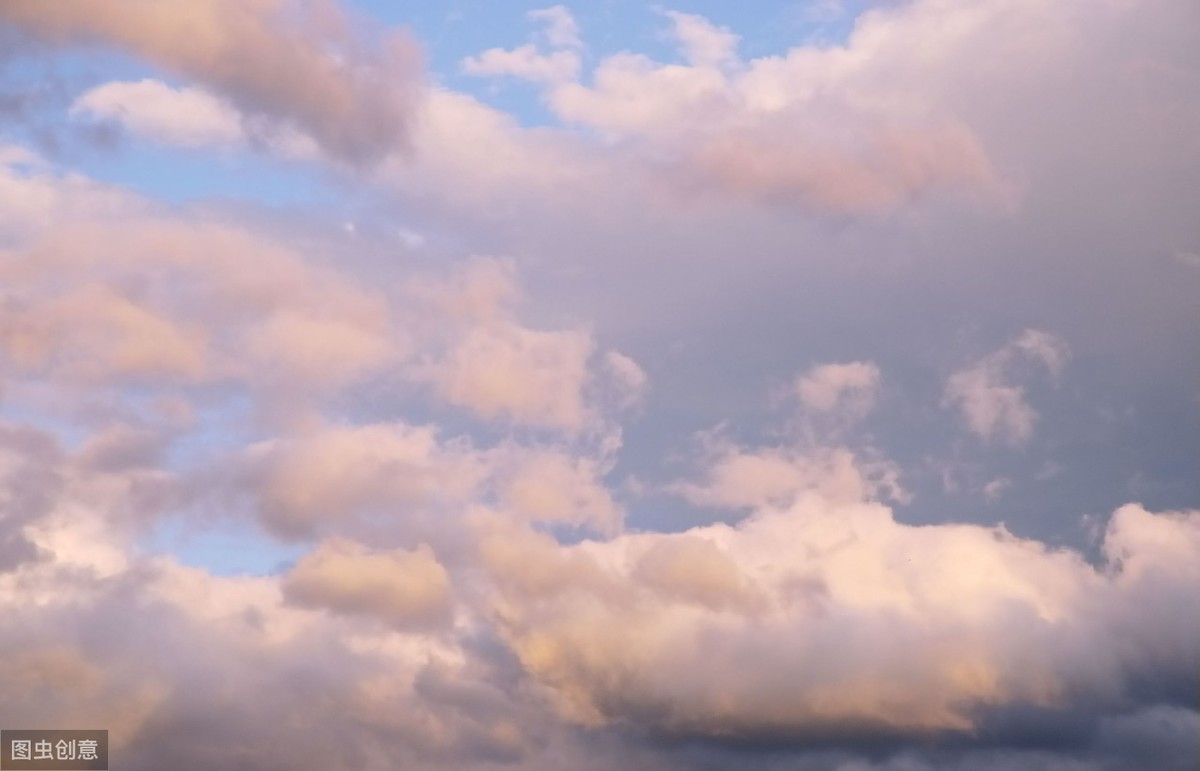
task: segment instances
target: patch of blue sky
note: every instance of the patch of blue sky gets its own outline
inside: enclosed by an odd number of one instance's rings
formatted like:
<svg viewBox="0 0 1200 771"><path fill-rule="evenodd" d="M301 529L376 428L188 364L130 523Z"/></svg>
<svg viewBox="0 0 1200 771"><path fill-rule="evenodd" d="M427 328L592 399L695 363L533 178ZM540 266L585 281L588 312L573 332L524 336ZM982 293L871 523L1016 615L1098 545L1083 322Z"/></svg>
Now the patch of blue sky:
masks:
<svg viewBox="0 0 1200 771"><path fill-rule="evenodd" d="M217 524L201 523L187 517L178 516L162 518L138 543L138 551L145 555L169 554L183 564L225 576L278 574L288 569L309 547L303 544L282 542L270 535L251 517L225 517Z"/></svg>
<svg viewBox="0 0 1200 771"><path fill-rule="evenodd" d="M214 511L210 517L196 517L180 512L162 517L139 540L138 548L142 554L169 554L184 564L222 575L264 575L278 572L293 562L305 549L300 545L281 543L265 532L251 517L224 511ZM178 440L171 447L164 468L178 470L198 464L222 451L229 451L245 445L252 437L246 428L249 400L228 399L198 417L201 429ZM53 435L65 452L76 452L90 436L90 430L78 423L28 408L0 403L0 421L8 424L32 426ZM140 401L150 402L152 396L148 391L141 400L135 389L124 395L128 404L136 410Z"/></svg>
<svg viewBox="0 0 1200 771"><path fill-rule="evenodd" d="M86 89L104 82L136 80L151 76L151 71L135 58L103 48L60 50L33 45L26 47L16 47L6 59L2 61L4 78L8 87L51 91L68 101Z"/></svg>
<svg viewBox="0 0 1200 771"><path fill-rule="evenodd" d="M69 109L73 101L89 89L103 83L115 81L136 81L150 76L150 72L135 59L98 48L85 51L56 51L53 57L46 55L47 49L35 46L23 47L17 46L7 58L0 58L0 92L15 109L0 128L5 140L32 147L49 145L56 152L66 132L71 128Z"/></svg>
<svg viewBox="0 0 1200 771"><path fill-rule="evenodd" d="M140 540L138 546L142 554L169 554L182 563L220 575L269 575L285 569L306 549L301 545L281 542L265 531L254 518L252 507L246 502L239 502L236 495L215 494L207 497L204 511L180 511L164 515ZM211 394L211 405L205 406L202 398L193 430L175 440L170 447L162 467L179 472L193 471L237 453L265 436L252 416L253 402L244 390L222 386Z"/></svg>
<svg viewBox="0 0 1200 771"><path fill-rule="evenodd" d="M269 206L332 205L338 202L338 192L320 169L299 164L282 163L249 150L217 151L168 147L145 142L128 141L111 150L82 154L75 164L76 169L96 180L126 188L157 200L177 204L210 199L246 200Z"/></svg>
<svg viewBox="0 0 1200 771"><path fill-rule="evenodd" d="M599 3L563 4L577 20L587 52L594 60L621 51L639 52L661 61L676 60L675 45L669 37L670 21L661 13L668 9L701 16L741 37L740 52L745 59L780 54L797 45L810 44L818 38L830 44L844 43L867 0L825 0L743 3L733 4L719 0L682 0L678 2L648 3L641 0L608 0ZM546 0L509 0L502 2L467 0L415 8L382 0L352 0L351 5L368 17L391 26L410 26L426 48L428 68L442 79L456 75L462 59L493 47L513 47L527 42L540 25L527 17L528 12L556 5Z"/></svg>
<svg viewBox="0 0 1200 771"><path fill-rule="evenodd" d="M221 394L209 402L202 397L192 402L197 408L194 418L194 429L179 437L171 444L165 464L171 470L182 471L208 462L219 456L228 454L262 439L267 436L253 416L253 399L245 390L229 386L219 386Z"/></svg>
<svg viewBox="0 0 1200 771"><path fill-rule="evenodd" d="M0 401L0 424L34 428L52 436L65 450L76 450L92 436L89 428L81 425L75 420L57 416L50 412L28 407Z"/></svg>

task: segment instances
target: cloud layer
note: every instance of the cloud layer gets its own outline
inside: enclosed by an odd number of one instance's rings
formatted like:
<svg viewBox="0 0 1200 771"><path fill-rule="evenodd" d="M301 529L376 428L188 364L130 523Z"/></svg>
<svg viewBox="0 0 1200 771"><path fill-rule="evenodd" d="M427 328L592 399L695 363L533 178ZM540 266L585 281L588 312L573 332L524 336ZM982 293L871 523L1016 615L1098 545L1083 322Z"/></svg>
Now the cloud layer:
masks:
<svg viewBox="0 0 1200 771"><path fill-rule="evenodd" d="M1195 295L1200 234L1189 204L1200 192L1200 80L1185 0L1142 7L1120 0L918 0L865 7L820 2L755 23L648 6L624 39L602 25L628 10L554 6L504 20L412 12L415 32L371 23L332 2L32 3L0 4L0 37L26 40L1 75L19 90L38 66L62 79L44 105L58 145L23 123L0 133L0 694L0 726L108 727L115 766L132 769L763 768L857 771L1194 768L1200 749L1195 677L1200 673L1200 509ZM125 141L102 151L71 138L116 127ZM791 30L772 51L762 29Z"/></svg>

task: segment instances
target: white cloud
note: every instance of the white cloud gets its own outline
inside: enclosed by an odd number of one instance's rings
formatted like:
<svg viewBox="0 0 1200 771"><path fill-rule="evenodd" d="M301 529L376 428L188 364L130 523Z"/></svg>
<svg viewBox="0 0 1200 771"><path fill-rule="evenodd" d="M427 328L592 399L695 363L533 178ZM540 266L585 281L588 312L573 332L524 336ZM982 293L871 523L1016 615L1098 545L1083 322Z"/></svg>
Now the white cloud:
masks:
<svg viewBox="0 0 1200 771"><path fill-rule="evenodd" d="M969 430L984 440L993 441L1002 440L1013 445L1023 444L1032 437L1038 413L1027 403L1024 387L1013 382L1017 376L1016 367L1025 360L1039 364L1055 377L1060 373L1068 355L1066 344L1059 338L1040 330L1028 330L999 349L952 375L947 381L942 405L958 408Z"/></svg>
<svg viewBox="0 0 1200 771"><path fill-rule="evenodd" d="M682 52L689 63L696 66L719 66L735 63L737 59L736 49L739 37L723 27L718 27L702 16L668 10L662 13L673 23L673 34L680 44Z"/></svg>
<svg viewBox="0 0 1200 771"><path fill-rule="evenodd" d="M572 81L579 76L581 65L579 51L582 47L578 26L573 16L564 6L557 5L549 8L530 11L526 16L531 20L545 23L546 27L543 36L551 51L543 52L541 46L530 43L511 49L492 48L472 57L465 58L461 64L462 71L470 75L485 76L507 75L548 84Z"/></svg>
<svg viewBox="0 0 1200 771"><path fill-rule="evenodd" d="M547 43L552 47L577 49L583 46L577 21L568 9L562 5L556 5L551 7L529 11L527 17L536 21L543 21L546 25L545 35Z"/></svg>
<svg viewBox="0 0 1200 771"><path fill-rule="evenodd" d="M851 501L889 499L904 501L909 497L900 483L899 470L888 461L859 457L848 448L803 445L750 448L740 447L717 436L704 436L705 465L701 481L675 483L671 489L696 505L730 508L763 509L787 508L805 497L815 495L834 501Z"/></svg>
<svg viewBox="0 0 1200 771"><path fill-rule="evenodd" d="M604 356L604 367L614 382L618 406L625 408L635 405L642 399L648 384L648 377L643 369L631 358L617 351L607 351Z"/></svg>
<svg viewBox="0 0 1200 771"><path fill-rule="evenodd" d="M240 110L200 87L173 87L152 78L134 82L114 81L93 87L75 99L69 111L70 116L77 120L111 121L140 137L159 143L191 148L242 148L254 146L287 158L313 160L319 156L319 149L309 137L290 127L254 126Z"/></svg>
<svg viewBox="0 0 1200 771"><path fill-rule="evenodd" d="M801 402L806 408L816 413L845 412L850 418L861 418L873 408L880 382L879 368L870 362L851 362L843 364L828 364L815 366L796 380L796 389Z"/></svg>
<svg viewBox="0 0 1200 771"><path fill-rule="evenodd" d="M511 50L495 48L487 50L476 56L463 59L462 71L470 75L487 76L507 75L538 82L554 83L568 81L577 77L580 69L580 61L578 55L571 51L556 51L542 55L531 43Z"/></svg>
<svg viewBox="0 0 1200 771"><path fill-rule="evenodd" d="M173 88L159 81L144 79L137 82L111 82L94 87L77 98L69 110L72 117L84 115L92 118L117 121L141 135L161 142L196 147L211 145L234 145L243 137L239 111L200 88Z"/></svg>

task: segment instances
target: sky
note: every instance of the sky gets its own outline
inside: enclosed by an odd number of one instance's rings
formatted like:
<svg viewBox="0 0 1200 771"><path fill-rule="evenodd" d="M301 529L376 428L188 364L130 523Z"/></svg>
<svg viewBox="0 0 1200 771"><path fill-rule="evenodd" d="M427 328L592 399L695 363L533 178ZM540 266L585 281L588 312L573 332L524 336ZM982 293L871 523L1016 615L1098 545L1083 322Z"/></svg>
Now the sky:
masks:
<svg viewBox="0 0 1200 771"><path fill-rule="evenodd" d="M1192 771L1200 760L1200 54L1200 7L1192 0L852 0L575 4L310 0L0 2L0 728L108 729L113 769L798 769L802 771Z"/></svg>

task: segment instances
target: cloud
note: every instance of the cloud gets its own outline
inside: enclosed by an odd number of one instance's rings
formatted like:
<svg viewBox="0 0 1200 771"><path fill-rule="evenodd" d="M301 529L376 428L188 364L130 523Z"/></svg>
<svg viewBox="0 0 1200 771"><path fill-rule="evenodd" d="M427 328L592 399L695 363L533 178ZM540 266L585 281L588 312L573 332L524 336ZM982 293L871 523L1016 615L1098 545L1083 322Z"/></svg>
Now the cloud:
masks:
<svg viewBox="0 0 1200 771"><path fill-rule="evenodd" d="M339 168L331 204L258 207L231 200L165 204L59 168L23 148L0 147L0 674L0 724L107 726L125 768L369 769L418 768L792 768L824 771L1190 769L1197 754L1200 527L1192 475L1195 366L1178 344L1195 338L1194 298L1179 265L1140 258L1194 243L1191 6L1013 0L917 1L867 9L846 40L737 61L730 33L692 16L689 61L668 64L629 52L600 59L596 72L541 81L562 125L529 127L474 97L430 85L407 159L388 142L377 167ZM216 75L164 65L158 50L150 80L114 82L106 64L75 101L77 118L119 122L136 137L198 149L250 146L315 163L338 150L296 111L253 109ZM561 7L539 12L533 54L583 53L576 24ZM1004 341L1015 322L1041 325L974 359L953 354L963 325ZM230 10L215 38L242 40L274 13L268 3ZM278 24L263 32L326 52L354 36ZM941 461L937 401L984 442L957 442ZM1066 376L1071 340L1073 405L1042 403L1034 385ZM976 444L1030 442L1035 427L1053 458L987 452ZM947 468L974 498L947 499L925 483ZM205 545L157 554L177 530ZM1142 502L1125 504L1132 473L1143 474ZM136 31L104 29L129 51ZM1042 466L1064 472L1030 485Z"/></svg>
<svg viewBox="0 0 1200 771"><path fill-rule="evenodd" d="M510 197L516 184L535 194L541 174L553 198L565 188L581 192L612 189L617 195L630 177L647 180L669 198L730 197L830 214L879 215L930 197L969 200L993 209L1010 205L1015 191L995 166L973 126L931 98L916 97L902 105L889 96L891 71L913 68L909 53L888 48L895 25L920 38L947 34L927 28L925 16L915 11L867 14L846 50L801 46L782 57L762 57L734 69L736 36L698 16L666 10L688 59L688 64L662 64L640 54L621 52L601 59L585 85L577 33L572 17L558 6L530 16L550 25L543 41L509 49L493 48L461 61L462 71L479 76L509 75L541 83L546 102L562 126L521 129L507 116L462 95L429 86L420 92L421 121L408 121L411 106L401 109L412 146L412 157L384 164L383 179L402 190L436 194L458 205L490 205ZM193 145L204 138L228 143L232 126L208 104L207 133L185 127L177 116L166 123L155 105L195 111L203 98L189 92L146 94L135 103L110 89L79 103L78 113L108 114L151 137ZM308 136L335 158L377 159L385 150L363 147L351 153L314 120L262 120L262 109L211 81L200 83L239 111L244 141L293 157L312 157ZM939 50L951 50L979 28L985 14L975 12ZM362 113L384 110L389 100L363 98ZM370 117L353 114L342 122L371 124ZM366 66L370 88L385 89Z"/></svg>
<svg viewBox="0 0 1200 771"><path fill-rule="evenodd" d="M1197 624L1174 617L1197 578L1186 562L1196 556L1198 513L1154 515L1135 505L1114 513L1105 541L1108 564L1098 570L1073 554L1014 537L1002 529L960 525L914 527L896 523L887 509L874 504L836 503L813 495L786 509L765 509L736 527L716 525L675 534L625 535L611 541L568 547L554 582L541 589L536 602L517 602L522 585L501 583L508 598L507 635L525 667L553 690L562 717L586 724L638 725L650 733L715 739L788 741L808 743L970 735L992 716L1021 705L1046 710L1099 709L1115 715L1139 685L1143 663L1151 659L1178 676L1194 671ZM692 555L694 568L678 572L681 555ZM1134 610L1161 590L1165 594L1145 610Z"/></svg>
<svg viewBox="0 0 1200 771"><path fill-rule="evenodd" d="M877 366L869 362L851 362L844 364L828 364L815 366L796 380L796 389L801 402L806 408L817 413L828 413L838 410L848 411L853 416L860 417L869 412L874 405L880 381L880 373Z"/></svg>
<svg viewBox="0 0 1200 771"><path fill-rule="evenodd" d="M737 60L736 49L739 37L725 28L714 25L707 19L698 15L668 10L662 12L673 23L673 34L681 46L682 52L689 63L698 66L718 66L733 63Z"/></svg>
<svg viewBox="0 0 1200 771"><path fill-rule="evenodd" d="M528 44L512 49L491 48L473 57L464 58L460 68L467 74L479 76L508 75L536 82L549 83L568 82L578 77L581 65L579 51L582 47L578 26L573 16L564 6L557 5L552 7L528 12L526 16L533 21L542 22L547 26L542 35L551 52L543 53L540 45Z"/></svg>
<svg viewBox="0 0 1200 771"><path fill-rule="evenodd" d="M817 495L834 502L887 499L905 502L910 497L901 484L899 467L869 450L857 454L848 447L829 443L837 436L836 430L823 438L806 425L806 431L782 444L758 447L743 447L729 440L718 430L699 433L702 467L699 481L675 481L668 488L695 505L726 508L783 510L808 496Z"/></svg>
<svg viewBox="0 0 1200 771"><path fill-rule="evenodd" d="M60 481L48 459L58 455L58 448L45 437L34 431L2 426L0 433L0 502L0 573L14 570L23 564L49 557L26 532L27 526L44 516L52 505L54 492Z"/></svg>
<svg viewBox="0 0 1200 771"><path fill-rule="evenodd" d="M137 82L111 82L91 89L76 99L71 108L71 115L119 121L138 134L166 143L194 147L235 144L243 138L239 112L200 88L173 88L159 81L145 79Z"/></svg>
<svg viewBox="0 0 1200 771"><path fill-rule="evenodd" d="M1016 367L1025 361L1039 364L1053 376L1058 377L1069 353L1065 343L1054 335L1038 330L1027 330L1014 340L966 368L951 375L946 386L942 405L959 409L970 431L986 441L1002 440L1012 445L1022 445L1032 437L1038 413L1026 402L1024 387L1012 383Z"/></svg>
<svg viewBox="0 0 1200 771"><path fill-rule="evenodd" d="M293 438L272 440L249 447L242 461L244 468L234 473L247 473L264 521L271 529L286 537L301 537L333 527L345 531L349 522L394 521L405 530L428 530L430 516L441 505L471 500L485 470L467 448L440 443L435 431L427 427L377 423L365 426L342 428L333 426L310 431Z"/></svg>
<svg viewBox="0 0 1200 771"><path fill-rule="evenodd" d="M746 449L718 441L708 448L711 457L702 482L678 483L675 489L688 500L696 505L739 508L786 507L803 494L815 491L834 500L858 500L874 494L876 490L885 490L902 497L895 471L886 464L865 467L857 463L852 452L843 448L824 449L814 452L792 447Z"/></svg>
<svg viewBox="0 0 1200 771"><path fill-rule="evenodd" d="M326 545L319 558L302 563L293 589L306 599L353 612L349 615L292 607L284 601L286 578L222 578L163 559L128 559L106 576L91 571L64 548L56 551L54 562L22 576L42 586L38 602L5 574L0 597L8 622L0 636L7 655L0 668L5 697L0 700L0 719L63 725L104 724L109 731L113 755L129 768L153 768L169 756L174 768L197 769L234 754L244 768L265 770L281 760L295 767L380 767L382 756L421 767L512 757L521 750L522 735L513 729L521 710L479 677L470 695L438 687L468 674L457 647L413 630L412 622L438 606L438 570L424 551L359 554L353 562L338 561L344 544ZM362 623L357 611L378 612L401 627ZM59 527L81 530L79 514ZM111 543L112 530L104 530L94 543ZM397 585L386 579L402 576L409 583Z"/></svg>
<svg viewBox="0 0 1200 771"><path fill-rule="evenodd" d="M579 56L570 51L557 51L547 54L540 54L532 44L509 50L495 48L486 50L477 56L463 59L462 70L467 74L481 76L509 75L537 82L557 82L568 81L577 76L580 66Z"/></svg>
<svg viewBox="0 0 1200 771"><path fill-rule="evenodd" d="M623 408L630 407L640 401L648 385L649 379L644 370L631 358L616 351L607 351L604 357L604 366L614 382L619 406Z"/></svg>
<svg viewBox="0 0 1200 771"><path fill-rule="evenodd" d="M983 497L989 501L994 501L1001 497L1012 485L1012 481L1006 478L998 477L985 484L982 490Z"/></svg>
<svg viewBox="0 0 1200 771"><path fill-rule="evenodd" d="M975 32L986 11L963 11L964 25L953 33L929 28L923 9L907 7L863 15L846 47L800 46L783 56L753 59L725 73L717 66L734 64L736 36L698 16L669 12L689 64L685 66L659 63L641 55L620 52L598 63L591 84L565 83L548 89L547 100L561 119L591 128L646 151L666 184L687 195L714 194L832 213L876 214L902 207L916 199L947 194L1003 207L1012 194L974 130L959 117L919 97L900 103L881 85L890 82L889 67L912 67L908 53L890 48L891 35L938 38L939 51L948 52Z"/></svg>
<svg viewBox="0 0 1200 771"><path fill-rule="evenodd" d="M239 382L277 395L271 409L296 412L369 377L425 387L439 399L488 421L578 433L593 428L635 402L645 377L635 362L614 351L598 351L591 331L582 328L536 329L521 323L516 310L520 298L512 265L482 258L448 271L414 271L390 285L373 287L352 272L335 270L304 249L278 244L248 229L216 220L154 211L135 199L115 209L75 200L104 202L109 193L85 187L61 201L79 182L60 183L45 175L29 179L13 178L14 190L47 193L43 219L18 237L18 246L1 269L7 302L0 306L0 349L11 364L10 374L28 382L47 377L58 386L113 386L131 382L163 386Z"/></svg>
<svg viewBox="0 0 1200 771"><path fill-rule="evenodd" d="M123 216L143 208L146 203L126 191L99 183L82 175L65 173L55 169L40 156L28 148L12 145L0 145L0 194L4 204L0 209L0 238L6 244L17 243L35 233L44 232L57 222Z"/></svg>
<svg viewBox="0 0 1200 771"><path fill-rule="evenodd" d="M416 281L407 289L450 316L449 323L438 324L433 331L437 343L414 368L414 379L428 384L440 399L465 409L486 420L576 433L596 426L603 418L605 400L617 411L633 405L646 377L634 361L614 350L597 357L592 333L582 328L547 330L529 328L517 321L510 302L516 291L511 264L478 259L445 284Z"/></svg>
<svg viewBox="0 0 1200 771"><path fill-rule="evenodd" d="M389 336L387 300L343 277L309 265L302 255L230 225L139 212L134 206L115 219L77 218L31 236L4 266L7 304L0 312L0 341L16 372L31 377L53 373L55 382L118 383L122 381L198 383L226 378L282 384L289 378L304 377L306 384L342 385L368 368L395 360L404 350L402 335ZM214 331L213 319L224 313L224 326Z"/></svg>
<svg viewBox="0 0 1200 771"><path fill-rule="evenodd" d="M546 42L553 48L581 48L583 44L580 35L579 25L569 9L562 5L556 5L543 9L538 9L527 12L527 18L532 20L545 22L546 26L545 34Z"/></svg>
<svg viewBox="0 0 1200 771"><path fill-rule="evenodd" d="M538 522L585 526L602 533L618 533L623 523L623 512L600 479L608 469L595 459L574 457L560 452L536 451L518 454L513 469L502 482L501 500L506 511L515 516Z"/></svg>
<svg viewBox="0 0 1200 771"><path fill-rule="evenodd" d="M427 546L412 550L373 550L361 544L337 538L325 541L314 551L303 557L285 576L282 583L283 595L288 602L302 607L326 609L335 613L372 616L402 628L440 623L448 621L450 609L450 582L448 574Z"/></svg>
<svg viewBox="0 0 1200 771"><path fill-rule="evenodd" d="M158 143L189 148L249 148L268 149L279 156L291 159L312 160L320 156L319 149L309 136L292 127L268 125L251 117L204 89L195 87L174 88L160 81L144 79L136 82L113 81L91 88L75 99L68 114L74 119L113 123L138 136Z"/></svg>
<svg viewBox="0 0 1200 771"><path fill-rule="evenodd" d="M883 125L873 119L854 116L844 120L855 128L845 132L850 141L832 142L816 137L804 137L798 141L786 139L802 116L799 112L784 116L764 118L758 125L715 132L696 145L691 156L678 168L680 185L722 189L770 202L797 203L833 212L873 213L893 209L923 193L938 190L982 191L987 196L1000 189L998 180L980 144L964 126L950 122L915 126Z"/></svg>
<svg viewBox="0 0 1200 771"><path fill-rule="evenodd" d="M416 43L399 31L390 31L374 42L352 34L353 24L333 3L320 2L286 5L267 0L246 3L229 0L206 0L183 7L152 4L125 5L92 0L59 6L21 0L3 4L1 20L52 44L61 45L100 43L125 50L177 75L194 80L228 100L247 115L299 130L313 137L330 156L353 163L367 163L406 146L419 90L420 66Z"/></svg>
<svg viewBox="0 0 1200 771"><path fill-rule="evenodd" d="M518 423L570 430L580 430L587 419L582 394L593 345L587 333L576 331L549 332L525 329L503 321L494 327L473 329L460 339L447 356L430 367L428 377L438 391L448 402L466 407L487 419L509 419Z"/></svg>
<svg viewBox="0 0 1200 771"><path fill-rule="evenodd" d="M203 376L208 370L207 336L199 329L186 329L104 288L92 287L62 296L37 309L7 323L6 346L17 366L32 368L60 365L69 377L85 382L103 381L111 378L192 380Z"/></svg>
<svg viewBox="0 0 1200 771"><path fill-rule="evenodd" d="M681 603L694 603L715 611L753 612L757 608L765 606L765 597L757 593L734 560L712 541L702 537L685 537L657 541L639 558L634 569L635 577L656 594Z"/></svg>

